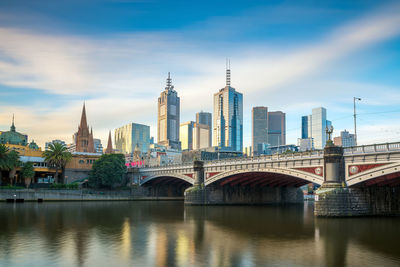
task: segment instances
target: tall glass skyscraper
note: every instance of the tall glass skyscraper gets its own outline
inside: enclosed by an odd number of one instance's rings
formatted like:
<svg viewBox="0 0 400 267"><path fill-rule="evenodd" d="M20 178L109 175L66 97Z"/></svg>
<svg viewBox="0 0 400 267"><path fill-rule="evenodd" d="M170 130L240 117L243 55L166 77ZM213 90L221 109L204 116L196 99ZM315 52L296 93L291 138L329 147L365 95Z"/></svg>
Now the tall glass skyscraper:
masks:
<svg viewBox="0 0 400 267"><path fill-rule="evenodd" d="M276 111L274 112L268 112L268 143L272 146L278 146L285 145L286 143L286 128L285 113L284 113L280 111Z"/></svg>
<svg viewBox="0 0 400 267"><path fill-rule="evenodd" d="M312 137L314 141L314 148L317 149L322 149L325 147L327 139L326 131L326 127L330 127L331 126L331 122L327 119L327 112L325 108L321 107L317 108L312 109L311 122L311 130L312 136L308 136L308 137ZM307 122L310 123L310 120Z"/></svg>
<svg viewBox="0 0 400 267"><path fill-rule="evenodd" d="M150 126L134 123L130 123L119 128L115 129L115 136L114 134L115 141L115 145L116 149L122 153L127 154L133 153L137 144L142 153L146 153L149 151L150 139Z"/></svg>
<svg viewBox="0 0 400 267"><path fill-rule="evenodd" d="M254 107L252 110L252 145L253 155L258 155L263 152L262 149L263 144L265 144L264 147L268 142L268 108L266 107Z"/></svg>
<svg viewBox="0 0 400 267"><path fill-rule="evenodd" d="M227 67L226 74L226 85L224 88L220 89L218 93L214 94L214 117L213 140L214 146L230 149L230 150L242 152L243 148L243 95L230 86L230 69Z"/></svg>
<svg viewBox="0 0 400 267"><path fill-rule="evenodd" d="M179 132L180 130L180 99L171 82L170 73L168 73L167 84L165 89L160 95L158 99L158 122L157 126L158 130L158 144L180 150Z"/></svg>

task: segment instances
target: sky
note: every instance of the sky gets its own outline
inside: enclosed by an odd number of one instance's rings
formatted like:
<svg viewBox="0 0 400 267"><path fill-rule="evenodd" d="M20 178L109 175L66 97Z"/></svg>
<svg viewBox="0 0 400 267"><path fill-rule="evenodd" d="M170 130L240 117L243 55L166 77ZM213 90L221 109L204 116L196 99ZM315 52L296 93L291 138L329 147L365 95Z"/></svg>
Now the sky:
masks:
<svg viewBox="0 0 400 267"><path fill-rule="evenodd" d="M267 106L270 111L282 111L286 113L287 143L295 144L301 133L301 116L309 115L315 107L325 107L334 127L334 137L345 129L353 133L353 97L362 98L357 104L357 131L359 144L367 144L400 141L400 3L396 1L302 1L221 1L71 0L38 0L34 1L16 0L0 0L0 130L8 130L14 113L17 131L25 133L42 147L47 140L60 139L71 144L73 133L77 131L84 100L86 104L88 124L93 127L94 136L106 146L109 131L132 122L150 125L152 136L157 136L157 99L164 88L168 71L181 101L181 123L195 119L195 113L202 110L212 112L213 94L225 86L225 62L228 57L231 63L231 85L244 96L244 147L251 144L251 109L255 106Z"/></svg>

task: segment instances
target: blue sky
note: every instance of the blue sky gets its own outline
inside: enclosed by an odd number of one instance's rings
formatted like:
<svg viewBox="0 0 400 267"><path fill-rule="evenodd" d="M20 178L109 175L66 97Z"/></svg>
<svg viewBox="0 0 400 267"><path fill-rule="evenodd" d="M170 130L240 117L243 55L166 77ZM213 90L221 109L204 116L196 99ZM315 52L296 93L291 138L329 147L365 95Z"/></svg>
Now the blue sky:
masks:
<svg viewBox="0 0 400 267"><path fill-rule="evenodd" d="M151 126L151 135L156 136L157 98L164 87L167 71L171 72L174 85L181 98L181 122L195 119L195 113L201 110L212 112L212 94L224 86L225 58L231 58L232 86L244 94L244 145L251 143L251 107L256 106L268 106L270 110L281 110L287 114L287 143L295 143L300 134L301 116L310 114L312 108L322 106L328 109L328 119L332 120L337 135L343 128L353 131L352 96L362 97L359 104L358 141L365 144L400 140L400 4L396 1L156 1L103 0L69 1L32 1L2 0L0 4L0 129L8 130L12 116L15 112L17 130L24 132L41 145L52 139L62 139L70 143L72 135L77 129L83 101L87 103L88 123L92 125L95 136L106 144L107 132L130 122L144 123Z"/></svg>

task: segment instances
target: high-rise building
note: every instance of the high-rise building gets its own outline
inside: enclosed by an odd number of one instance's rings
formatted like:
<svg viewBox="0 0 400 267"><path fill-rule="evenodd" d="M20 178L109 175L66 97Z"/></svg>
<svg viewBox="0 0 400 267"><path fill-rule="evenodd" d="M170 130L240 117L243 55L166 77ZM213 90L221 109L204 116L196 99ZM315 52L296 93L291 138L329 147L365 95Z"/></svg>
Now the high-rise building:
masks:
<svg viewBox="0 0 400 267"><path fill-rule="evenodd" d="M268 108L266 107L254 107L252 110L252 141L253 155L258 155L262 153L259 148L261 148L263 143L264 144L268 144Z"/></svg>
<svg viewBox="0 0 400 267"><path fill-rule="evenodd" d="M279 146L286 145L286 124L285 115L286 114L281 111L276 111L272 112L268 112L268 143L272 146Z"/></svg>
<svg viewBox="0 0 400 267"><path fill-rule="evenodd" d="M95 150L93 136L93 129L89 133L89 128L87 124L86 114L85 107L85 103L84 103L82 112L80 125L78 126L78 130L79 131L74 134L75 144L76 145L75 150L77 152L82 152L95 153Z"/></svg>
<svg viewBox="0 0 400 267"><path fill-rule="evenodd" d="M323 149L325 146L327 139L326 131L326 127L330 127L331 126L331 122L327 119L327 112L325 108L321 107L317 108L312 109L312 115L309 115L307 121L307 125L308 133L307 138L313 138L313 144L315 149ZM303 132L305 132L305 128L303 128L303 123L305 115L302 118L302 135L303 137Z"/></svg>
<svg viewBox="0 0 400 267"><path fill-rule="evenodd" d="M193 148L194 150L207 148L211 147L211 131L210 126L205 124L195 123L193 127Z"/></svg>
<svg viewBox="0 0 400 267"><path fill-rule="evenodd" d="M243 95L230 86L230 68L228 67L226 71L226 86L218 91L220 92L214 94L214 107L213 140L214 146L216 146L234 151L242 152L243 148Z"/></svg>
<svg viewBox="0 0 400 267"><path fill-rule="evenodd" d="M158 125L157 123L158 131L158 144L174 149L181 150L179 139L180 115L180 99L171 82L170 73L168 73L167 83L164 91L160 95L158 99Z"/></svg>
<svg viewBox="0 0 400 267"><path fill-rule="evenodd" d="M103 147L100 139L98 139L94 138L93 140L94 142L95 152L98 153L103 154Z"/></svg>
<svg viewBox="0 0 400 267"><path fill-rule="evenodd" d="M208 125L210 130L209 133L209 140L213 140L212 139L212 114L209 112L205 112L201 111L201 112L196 113L196 122L197 124L201 124ZM211 143L210 146L211 148ZM213 141L209 141L211 142Z"/></svg>
<svg viewBox="0 0 400 267"><path fill-rule="evenodd" d="M183 151L193 150L193 132L194 124L196 124L192 121L188 121L190 122L187 122L180 124L180 140L182 152Z"/></svg>
<svg viewBox="0 0 400 267"><path fill-rule="evenodd" d="M49 148L50 144L54 144L56 143L66 146L66 145L65 141L60 140L56 139L58 140L53 140L50 142L46 142L45 145L45 150L47 151Z"/></svg>
<svg viewBox="0 0 400 267"><path fill-rule="evenodd" d="M309 123L308 116L302 116L302 120L301 133L301 139L305 139L309 137L308 133Z"/></svg>
<svg viewBox="0 0 400 267"><path fill-rule="evenodd" d="M349 147L356 146L355 138L355 134L351 134L346 130L340 132L340 136L336 137L334 137L334 143L336 146Z"/></svg>
<svg viewBox="0 0 400 267"><path fill-rule="evenodd" d="M150 126L134 123L130 123L119 128L115 129L114 140L115 148L120 152L126 154L130 154L134 152L136 145L142 153L146 153L149 151L150 135Z"/></svg>

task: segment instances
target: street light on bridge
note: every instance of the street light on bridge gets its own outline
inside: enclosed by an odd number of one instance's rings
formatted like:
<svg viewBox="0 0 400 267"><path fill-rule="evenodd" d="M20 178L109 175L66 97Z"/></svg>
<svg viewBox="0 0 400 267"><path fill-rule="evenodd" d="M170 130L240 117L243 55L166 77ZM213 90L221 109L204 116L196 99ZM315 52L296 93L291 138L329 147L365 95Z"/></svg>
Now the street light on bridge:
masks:
<svg viewBox="0 0 400 267"><path fill-rule="evenodd" d="M355 97L353 97L354 113L354 129L355 141L355 145L357 145L357 138L356 123L356 100L361 101L361 98Z"/></svg>

